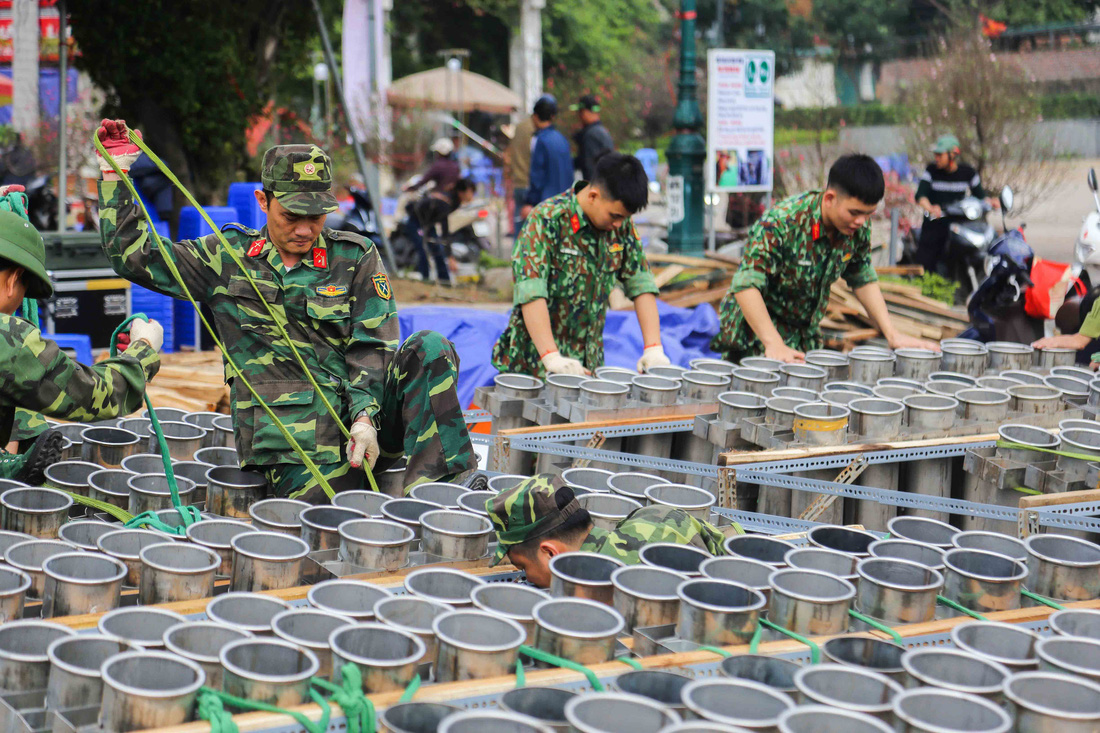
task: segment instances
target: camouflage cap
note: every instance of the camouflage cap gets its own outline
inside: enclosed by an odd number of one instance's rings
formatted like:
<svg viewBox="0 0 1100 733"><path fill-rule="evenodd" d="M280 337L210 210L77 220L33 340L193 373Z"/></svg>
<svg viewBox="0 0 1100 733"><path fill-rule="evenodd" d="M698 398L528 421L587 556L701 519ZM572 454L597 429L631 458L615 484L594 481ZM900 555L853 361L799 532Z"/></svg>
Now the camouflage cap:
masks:
<svg viewBox="0 0 1100 733"><path fill-rule="evenodd" d="M572 489L557 475L546 473L532 477L486 501L486 508L497 535L498 543L496 553L490 565L495 565L502 561L512 546L546 535L562 526L567 519L582 509L574 496Z"/></svg>
<svg viewBox="0 0 1100 733"><path fill-rule="evenodd" d="M276 146L269 149L264 154L261 173L261 181L264 189L272 192L281 205L292 213L305 216L317 216L334 212L338 209L338 203L332 192L332 165L329 156L317 145L298 144Z"/></svg>

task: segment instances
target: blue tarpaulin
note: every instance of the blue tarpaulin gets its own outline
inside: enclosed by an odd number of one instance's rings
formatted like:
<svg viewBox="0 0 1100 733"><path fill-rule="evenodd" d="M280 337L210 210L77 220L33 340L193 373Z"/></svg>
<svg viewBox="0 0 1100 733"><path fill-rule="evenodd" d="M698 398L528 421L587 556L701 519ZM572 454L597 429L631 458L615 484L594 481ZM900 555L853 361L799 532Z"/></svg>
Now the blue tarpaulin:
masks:
<svg viewBox="0 0 1100 733"><path fill-rule="evenodd" d="M491 384L497 371L490 363L492 348L508 323L508 314L470 308L421 306L399 308L399 320L402 340L418 330L435 330L454 343L460 358L458 389L461 404L468 407L472 401L475 388ZM709 342L718 330L718 318L714 308L705 304L692 309L675 308L658 301L663 346L672 363L686 367L691 359L717 356L709 348ZM634 368L644 346L636 315L631 311L608 311L605 329L605 361L607 365Z"/></svg>

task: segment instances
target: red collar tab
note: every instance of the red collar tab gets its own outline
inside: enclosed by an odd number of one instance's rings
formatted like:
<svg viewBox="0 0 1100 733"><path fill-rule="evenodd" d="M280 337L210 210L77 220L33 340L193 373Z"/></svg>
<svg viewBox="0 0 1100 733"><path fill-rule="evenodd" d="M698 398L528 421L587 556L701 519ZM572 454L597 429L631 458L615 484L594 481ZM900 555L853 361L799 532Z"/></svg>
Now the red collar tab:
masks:
<svg viewBox="0 0 1100 733"><path fill-rule="evenodd" d="M263 249L266 243L266 239L260 239L252 242L247 252L248 257L257 257Z"/></svg>
<svg viewBox="0 0 1100 733"><path fill-rule="evenodd" d="M819 221L815 220L812 225L811 233L812 241L816 241L816 240L820 235L820 225Z"/></svg>
<svg viewBox="0 0 1100 733"><path fill-rule="evenodd" d="M323 269L327 268L327 253L326 249L320 247L316 247L312 249L313 263L316 268Z"/></svg>
<svg viewBox="0 0 1100 733"><path fill-rule="evenodd" d="M570 219L571 228L574 234L578 233L581 226L579 218L577 214L573 213Z"/></svg>

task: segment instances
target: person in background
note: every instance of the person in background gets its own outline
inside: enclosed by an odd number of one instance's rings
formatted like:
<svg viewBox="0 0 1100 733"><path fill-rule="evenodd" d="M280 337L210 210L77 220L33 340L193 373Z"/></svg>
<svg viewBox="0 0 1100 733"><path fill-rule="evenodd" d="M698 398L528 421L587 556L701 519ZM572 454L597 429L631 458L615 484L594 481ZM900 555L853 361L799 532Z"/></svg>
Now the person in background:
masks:
<svg viewBox="0 0 1100 733"><path fill-rule="evenodd" d="M430 250L435 263L438 279L445 284L450 284L449 270L446 257L448 246L447 240L451 233L448 227L448 217L456 209L472 201L476 192L476 185L468 178L458 179L450 195L434 190L430 191L417 201L414 210L420 225L426 247L421 247L418 269L426 282L430 277L430 269L425 249Z"/></svg>
<svg viewBox="0 0 1100 733"><path fill-rule="evenodd" d="M536 132L533 138L529 184L524 206L521 210L521 218L526 219L532 208L543 201L569 190L573 182L573 163L568 140L553 124L559 109L556 100L552 95L544 95L535 102L532 119Z"/></svg>
<svg viewBox="0 0 1100 733"><path fill-rule="evenodd" d="M531 115L525 115L516 125L510 142L504 152L504 158L507 176L511 183L513 194L513 237L518 236L523 222L522 210L525 205L529 181L533 136L536 129Z"/></svg>
<svg viewBox="0 0 1100 733"><path fill-rule="evenodd" d="M569 107L576 112L582 127L574 136L578 153L574 161L575 168L579 171L582 180L590 180L595 173L595 165L599 157L615 149L612 137L600 118L600 105L597 97L589 94L581 96L577 103Z"/></svg>

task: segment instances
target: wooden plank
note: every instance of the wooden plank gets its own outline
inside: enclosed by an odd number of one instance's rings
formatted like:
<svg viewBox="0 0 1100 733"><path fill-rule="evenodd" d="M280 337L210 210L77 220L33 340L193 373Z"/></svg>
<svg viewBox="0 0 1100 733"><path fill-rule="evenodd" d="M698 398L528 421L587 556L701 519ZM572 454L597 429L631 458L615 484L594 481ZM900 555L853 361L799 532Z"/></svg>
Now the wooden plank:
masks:
<svg viewBox="0 0 1100 733"><path fill-rule="evenodd" d="M1093 489L1050 494L1022 496L1019 501L1019 506L1021 510L1037 509L1043 507L1077 503L1100 501L1100 489Z"/></svg>
<svg viewBox="0 0 1100 733"><path fill-rule="evenodd" d="M725 269L732 270L738 267L733 263L720 260L665 253L647 253L646 256L648 261L652 263L669 264L675 264L682 265L686 267L698 267L710 269Z"/></svg>
<svg viewBox="0 0 1100 733"><path fill-rule="evenodd" d="M704 257L711 260L735 266L739 266L741 262L741 257L723 254L716 252L708 252L704 252Z"/></svg>
<svg viewBox="0 0 1100 733"><path fill-rule="evenodd" d="M916 303L911 299L905 297L894 293L884 292L883 296L887 303L925 311L933 315L943 318L957 321L968 322L969 320L967 315L959 312L935 300L936 305L924 303Z"/></svg>
<svg viewBox="0 0 1100 733"><path fill-rule="evenodd" d="M883 266L875 268L876 273L880 275L911 276L919 276L924 274L924 270L923 266L917 265L892 265L890 266Z"/></svg>
<svg viewBox="0 0 1100 733"><path fill-rule="evenodd" d="M655 416L652 415L614 420L592 421L541 426L533 426L500 431L499 435L506 437L511 436L516 436L552 434L556 432L579 430L596 430L609 427L620 427L666 421L674 421L684 419L685 415L680 413L675 413L670 410L667 414ZM717 403L690 406L701 408L692 414L700 414L713 413L717 411ZM685 406L673 406L681 408Z"/></svg>
<svg viewBox="0 0 1100 733"><path fill-rule="evenodd" d="M813 446L778 450L722 453L719 457L719 465L731 466L749 463L782 461L786 460L874 451L900 450L904 449L959 445L997 440L999 436L995 433L952 437L948 436L921 440L890 441L879 443L852 444L833 446Z"/></svg>
<svg viewBox="0 0 1100 733"><path fill-rule="evenodd" d="M685 266L675 264L663 268L658 272L655 273L654 278L655 283L658 288L663 287L680 274L686 271Z"/></svg>
<svg viewBox="0 0 1100 733"><path fill-rule="evenodd" d="M662 298L667 304L675 307L690 308L706 303L712 304L720 302L728 292L728 285L727 287L713 288L673 298Z"/></svg>

